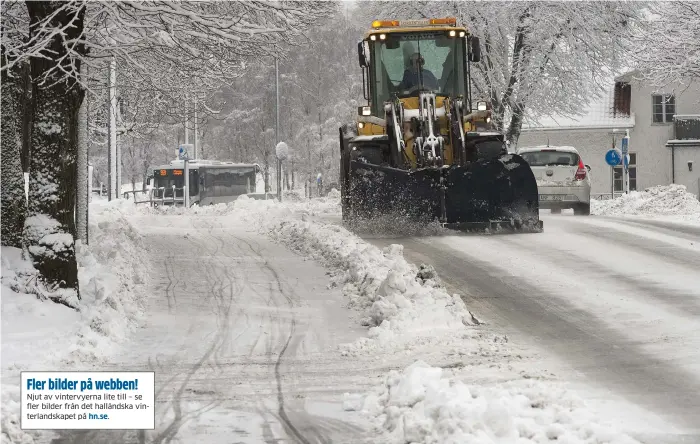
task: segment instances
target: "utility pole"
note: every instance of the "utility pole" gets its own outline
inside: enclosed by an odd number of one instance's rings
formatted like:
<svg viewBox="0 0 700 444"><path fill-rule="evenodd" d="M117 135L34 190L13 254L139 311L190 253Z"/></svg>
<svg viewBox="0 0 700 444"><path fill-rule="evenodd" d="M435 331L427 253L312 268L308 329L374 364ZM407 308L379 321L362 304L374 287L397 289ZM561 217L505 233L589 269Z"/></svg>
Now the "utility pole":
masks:
<svg viewBox="0 0 700 444"><path fill-rule="evenodd" d="M629 194L629 138L629 130L626 130L626 135L622 139L622 151L623 173L623 191L625 194Z"/></svg>
<svg viewBox="0 0 700 444"><path fill-rule="evenodd" d="M116 189L117 185L117 170L116 166L117 156L116 112L117 105L116 88L116 61L112 57L109 68L109 98L108 113L109 117L108 140L108 201L114 199L117 193Z"/></svg>
<svg viewBox="0 0 700 444"><path fill-rule="evenodd" d="M279 92L279 80L278 59L279 58L275 57L275 81L276 103L276 115L275 138L275 143L276 147L280 141L279 136ZM281 203L282 197L282 176L281 172L282 164L282 160L278 156L277 161L277 193L278 199Z"/></svg>
<svg viewBox="0 0 700 444"><path fill-rule="evenodd" d="M120 199L122 196L121 190L122 182L122 156L121 145L122 133L117 132L116 141L116 186L116 199Z"/></svg>
<svg viewBox="0 0 700 444"><path fill-rule="evenodd" d="M186 94L185 101L185 145L189 145L189 130L188 126L189 122L188 115L188 103L187 96Z"/></svg>
<svg viewBox="0 0 700 444"><path fill-rule="evenodd" d="M198 158L198 133L197 110L197 96L195 93L194 104L194 147L193 158L196 159Z"/></svg>

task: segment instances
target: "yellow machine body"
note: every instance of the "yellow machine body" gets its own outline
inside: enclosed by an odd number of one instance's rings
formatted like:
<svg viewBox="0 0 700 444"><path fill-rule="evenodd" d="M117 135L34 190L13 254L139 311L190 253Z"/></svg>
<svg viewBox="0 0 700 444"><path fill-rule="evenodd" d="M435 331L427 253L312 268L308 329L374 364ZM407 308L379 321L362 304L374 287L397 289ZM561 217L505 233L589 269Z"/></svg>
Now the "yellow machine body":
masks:
<svg viewBox="0 0 700 444"><path fill-rule="evenodd" d="M363 92L368 104L358 108L358 115L353 125L340 128L341 169L341 195L344 219L371 218L391 214L403 219L437 220L446 225L470 226L506 222L518 227L531 226L542 227L538 214L539 205L536 181L528 165L521 157L508 153L504 138L492 124L491 110L486 102L472 103L470 65L480 61L479 41L452 18L374 21L371 29L358 45L358 55L363 74Z"/></svg>

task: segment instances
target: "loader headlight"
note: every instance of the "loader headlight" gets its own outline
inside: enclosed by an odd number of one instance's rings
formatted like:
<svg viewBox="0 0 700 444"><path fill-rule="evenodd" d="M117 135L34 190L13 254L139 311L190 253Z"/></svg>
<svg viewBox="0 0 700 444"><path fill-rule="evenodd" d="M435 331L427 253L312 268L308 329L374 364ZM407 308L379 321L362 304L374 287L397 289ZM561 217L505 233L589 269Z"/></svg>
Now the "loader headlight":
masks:
<svg viewBox="0 0 700 444"><path fill-rule="evenodd" d="M376 41L376 35L371 35L370 38L372 41Z"/></svg>
<svg viewBox="0 0 700 444"><path fill-rule="evenodd" d="M477 110L479 111L483 111L487 110L487 103L484 101L481 101L477 102Z"/></svg>
<svg viewBox="0 0 700 444"><path fill-rule="evenodd" d="M455 37L456 36L456 32L455 30L451 30L449 33L450 38L451 37Z"/></svg>
<svg viewBox="0 0 700 444"><path fill-rule="evenodd" d="M459 36L459 37L463 37L465 36L465 32L464 31L460 31Z"/></svg>
<svg viewBox="0 0 700 444"><path fill-rule="evenodd" d="M491 121L491 117L487 117L486 119L486 123L490 123Z"/></svg>
<svg viewBox="0 0 700 444"><path fill-rule="evenodd" d="M358 114L362 116L370 116L371 114L371 107L369 106L360 106L362 107L358 107Z"/></svg>
<svg viewBox="0 0 700 444"><path fill-rule="evenodd" d="M386 38L386 34L380 34L379 38L381 39L379 40L385 40Z"/></svg>
<svg viewBox="0 0 700 444"><path fill-rule="evenodd" d="M365 125L365 123L363 122L358 122L358 127L359 129L363 129Z"/></svg>

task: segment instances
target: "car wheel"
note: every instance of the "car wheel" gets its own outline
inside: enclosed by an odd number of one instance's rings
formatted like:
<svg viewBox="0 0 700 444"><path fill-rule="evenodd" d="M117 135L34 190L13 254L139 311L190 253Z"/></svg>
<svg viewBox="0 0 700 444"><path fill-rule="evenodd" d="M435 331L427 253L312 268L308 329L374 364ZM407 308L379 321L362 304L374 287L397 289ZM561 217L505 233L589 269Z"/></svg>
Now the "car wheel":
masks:
<svg viewBox="0 0 700 444"><path fill-rule="evenodd" d="M580 204L578 207L574 208L574 214L577 215L583 215L587 216L590 215L590 204Z"/></svg>
<svg viewBox="0 0 700 444"><path fill-rule="evenodd" d="M559 208L553 208L549 211L551 211L551 214L561 214L561 211L563 211Z"/></svg>

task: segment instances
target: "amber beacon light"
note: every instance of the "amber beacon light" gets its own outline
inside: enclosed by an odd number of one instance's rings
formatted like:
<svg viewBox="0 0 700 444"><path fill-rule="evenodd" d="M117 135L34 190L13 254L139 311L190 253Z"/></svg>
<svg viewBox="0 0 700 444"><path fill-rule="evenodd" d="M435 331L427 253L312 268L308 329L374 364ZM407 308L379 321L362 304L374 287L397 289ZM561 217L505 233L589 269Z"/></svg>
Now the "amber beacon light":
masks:
<svg viewBox="0 0 700 444"><path fill-rule="evenodd" d="M456 18L452 17L447 18L424 19L410 20L374 20L371 27L377 29L381 28L398 27L402 26L407 27L432 26L456 26Z"/></svg>

